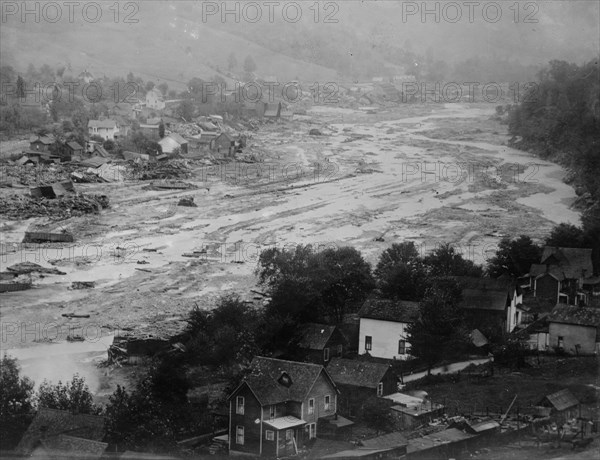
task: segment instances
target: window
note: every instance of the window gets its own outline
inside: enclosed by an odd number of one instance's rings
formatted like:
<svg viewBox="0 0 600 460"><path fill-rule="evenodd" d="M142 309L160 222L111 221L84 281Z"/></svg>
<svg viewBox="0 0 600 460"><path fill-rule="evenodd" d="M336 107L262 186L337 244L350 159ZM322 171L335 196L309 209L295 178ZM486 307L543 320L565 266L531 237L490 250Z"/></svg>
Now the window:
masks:
<svg viewBox="0 0 600 460"><path fill-rule="evenodd" d="M285 437L286 441L291 441L293 437L293 430L289 429L285 431Z"/></svg>
<svg viewBox="0 0 600 460"><path fill-rule="evenodd" d="M308 402L308 414L314 414L314 399L310 398Z"/></svg>
<svg viewBox="0 0 600 460"><path fill-rule="evenodd" d="M404 355L406 352L406 341L404 340L399 340L398 347L398 354L400 355Z"/></svg>
<svg viewBox="0 0 600 460"><path fill-rule="evenodd" d="M236 444L243 445L244 445L244 426L237 426L236 429Z"/></svg>
<svg viewBox="0 0 600 460"><path fill-rule="evenodd" d="M377 396L379 397L383 396L383 382L379 382L377 386Z"/></svg>
<svg viewBox="0 0 600 460"><path fill-rule="evenodd" d="M309 439L312 439L316 437L316 424L314 423L312 423L307 425L309 433Z"/></svg>
<svg viewBox="0 0 600 460"><path fill-rule="evenodd" d="M372 337L370 336L365 336L365 350L372 350Z"/></svg>
<svg viewBox="0 0 600 460"><path fill-rule="evenodd" d="M245 401L244 397L240 396L239 395L236 399L236 414L244 415L244 409Z"/></svg>
<svg viewBox="0 0 600 460"><path fill-rule="evenodd" d="M329 348L324 348L323 352L324 354L324 360L325 362L329 361Z"/></svg>
<svg viewBox="0 0 600 460"><path fill-rule="evenodd" d="M274 441L274 431L270 430L265 430L266 440L270 441Z"/></svg>
<svg viewBox="0 0 600 460"><path fill-rule="evenodd" d="M563 348L564 344L564 340L563 336L558 336L558 344L557 344L559 348Z"/></svg>
<svg viewBox="0 0 600 460"><path fill-rule="evenodd" d="M324 398L324 410L326 411L330 410L330 401L331 403L330 395L326 395Z"/></svg>
<svg viewBox="0 0 600 460"><path fill-rule="evenodd" d="M342 346L341 344L337 346L337 351L338 357L342 357L343 353L343 344Z"/></svg>
<svg viewBox="0 0 600 460"><path fill-rule="evenodd" d="M269 415L271 420L275 418L276 414L276 407L275 405L271 405L270 408L270 413Z"/></svg>

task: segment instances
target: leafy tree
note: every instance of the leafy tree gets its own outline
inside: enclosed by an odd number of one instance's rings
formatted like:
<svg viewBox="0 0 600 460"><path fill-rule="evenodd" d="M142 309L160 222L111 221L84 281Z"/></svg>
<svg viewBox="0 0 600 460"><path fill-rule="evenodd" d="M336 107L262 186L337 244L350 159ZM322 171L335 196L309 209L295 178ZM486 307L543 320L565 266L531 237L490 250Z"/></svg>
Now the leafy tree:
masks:
<svg viewBox="0 0 600 460"><path fill-rule="evenodd" d="M394 244L383 252L380 257L374 273L378 288L385 298L416 301L421 299L427 287L427 273L417 248L413 242L404 242Z"/></svg>
<svg viewBox="0 0 600 460"><path fill-rule="evenodd" d="M376 430L376 436L381 432L389 432L393 431L394 423L394 418L391 412L389 400L372 396L365 401L362 407L360 419L365 425Z"/></svg>
<svg viewBox="0 0 600 460"><path fill-rule="evenodd" d="M25 83L22 77L19 75L16 82L16 94L18 98L25 98Z"/></svg>
<svg viewBox="0 0 600 460"><path fill-rule="evenodd" d="M166 82L162 82L157 86L158 88L164 96L166 96L168 91L168 85Z"/></svg>
<svg viewBox="0 0 600 460"><path fill-rule="evenodd" d="M561 223L553 228L550 234L545 241L546 246L580 248L585 246L585 235L582 229L571 224Z"/></svg>
<svg viewBox="0 0 600 460"><path fill-rule="evenodd" d="M502 275L507 274L514 278L522 276L529 272L531 265L539 262L542 251L540 247L531 240L531 238L522 234L519 238L512 240L506 237L501 240L495 255L488 263L487 270L488 274L493 277L498 277Z"/></svg>
<svg viewBox="0 0 600 460"><path fill-rule="evenodd" d="M194 105L190 99L184 99L179 105L177 109L177 114L186 121L190 121L194 115L195 109Z"/></svg>
<svg viewBox="0 0 600 460"><path fill-rule="evenodd" d="M69 383L63 384L60 380L55 386L46 380L43 381L38 390L36 398L39 406L53 409L66 410L78 413L89 414L98 414L102 410L93 403L93 396L83 378L76 374Z"/></svg>
<svg viewBox="0 0 600 460"><path fill-rule="evenodd" d="M449 243L444 243L429 254L424 259L424 263L428 266L430 276L438 277L445 276L466 276L481 277L483 274L483 268L473 263L473 261L464 259L461 254L457 252L453 246Z"/></svg>
<svg viewBox="0 0 600 460"><path fill-rule="evenodd" d="M235 71L237 68L238 64L237 59L235 55L235 53L231 52L228 57L228 70L231 72Z"/></svg>
<svg viewBox="0 0 600 460"><path fill-rule="evenodd" d="M411 345L411 354L420 358L428 365L428 373L429 375L434 364L444 359L461 353L468 343L468 333L464 327L462 315L458 305L461 295L461 287L451 278L442 278L436 280L428 290L424 298L419 305L419 319L407 327L408 340Z"/></svg>
<svg viewBox="0 0 600 460"><path fill-rule="evenodd" d="M272 298L267 311L293 321L318 320L327 320L331 322L341 322L349 306L361 303L375 286L369 265L364 260L358 251L351 247L331 248L316 252L311 245L299 245L291 250L283 250L276 248L265 250L260 254L257 272L260 283L267 287Z"/></svg>
<svg viewBox="0 0 600 460"><path fill-rule="evenodd" d="M147 81L145 87L146 92L150 91L155 88L155 83L151 81Z"/></svg>
<svg viewBox="0 0 600 460"><path fill-rule="evenodd" d="M256 71L257 67L255 62L253 58L249 55L245 58L244 63L244 71L248 74L250 74Z"/></svg>
<svg viewBox="0 0 600 460"><path fill-rule="evenodd" d="M159 136L161 139L164 138L165 134L165 126L163 122L162 121L159 123L158 132Z"/></svg>
<svg viewBox="0 0 600 460"><path fill-rule="evenodd" d="M8 450L14 448L17 444L32 419L34 384L29 378L20 375L20 369L16 359L4 354L0 366L0 431L2 434L2 450Z"/></svg>

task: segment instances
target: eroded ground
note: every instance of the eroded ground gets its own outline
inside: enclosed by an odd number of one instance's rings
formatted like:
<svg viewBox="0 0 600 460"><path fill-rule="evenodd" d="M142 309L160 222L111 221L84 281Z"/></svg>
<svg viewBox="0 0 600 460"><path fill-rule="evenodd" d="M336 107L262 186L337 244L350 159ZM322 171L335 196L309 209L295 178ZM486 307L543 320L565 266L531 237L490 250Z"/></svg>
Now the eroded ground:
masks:
<svg viewBox="0 0 600 460"><path fill-rule="evenodd" d="M265 160L261 163L243 163L215 166L195 165L194 190L151 191L141 182L76 185L79 192L108 194L112 207L101 214L62 221L60 225L73 231L77 241L68 248L24 248L10 244L20 242L27 226L42 219L3 223L3 267L26 260L50 266L50 262L67 274L36 279L32 290L1 294L2 347L24 360L24 371L33 377L68 378L76 371L86 374L93 389L109 393L122 372L107 367L97 371L93 364L104 357L108 339L89 341L91 349L80 355L81 343L71 343L60 357L49 358L56 341L64 341L69 330L93 338L125 330L176 330L189 310L195 306L211 308L219 295L236 291L249 301L262 302L253 292L257 256L261 249L299 244L350 245L358 248L373 265L381 252L394 242L410 240L422 245L424 253L442 242L455 243L464 255L482 264L503 235L526 234L541 240L557 222L579 223L579 213L569 207L576 197L573 189L562 182L564 172L556 165L507 147L506 126L492 120L493 106L449 104L445 106L406 106L373 115L336 107L315 107L292 122L264 126L254 135L249 148ZM69 290L72 281L97 281L92 290ZM197 208L175 206L181 197L193 195ZM64 318L63 313L85 314L90 318ZM322 136L308 136L310 128L319 128ZM197 251L198 258L182 256Z"/></svg>

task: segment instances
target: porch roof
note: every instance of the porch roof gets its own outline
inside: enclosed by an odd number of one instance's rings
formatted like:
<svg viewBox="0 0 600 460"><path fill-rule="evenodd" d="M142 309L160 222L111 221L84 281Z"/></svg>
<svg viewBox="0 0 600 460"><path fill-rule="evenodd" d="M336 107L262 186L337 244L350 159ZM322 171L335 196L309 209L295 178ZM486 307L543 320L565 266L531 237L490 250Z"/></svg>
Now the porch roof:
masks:
<svg viewBox="0 0 600 460"><path fill-rule="evenodd" d="M277 430L287 429L306 424L306 422L293 416L285 416L270 420L266 420L264 423L272 427Z"/></svg>

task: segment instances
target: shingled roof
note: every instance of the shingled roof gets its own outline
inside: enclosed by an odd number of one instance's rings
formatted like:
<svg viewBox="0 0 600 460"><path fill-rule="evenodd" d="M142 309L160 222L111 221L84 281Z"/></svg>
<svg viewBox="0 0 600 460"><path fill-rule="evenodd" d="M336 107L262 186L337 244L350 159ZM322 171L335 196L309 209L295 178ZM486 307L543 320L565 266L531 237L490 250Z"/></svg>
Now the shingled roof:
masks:
<svg viewBox="0 0 600 460"><path fill-rule="evenodd" d="M375 319L379 320L409 323L416 321L419 316L419 302L400 300L396 301L385 299L370 298L366 300L359 312L359 317L364 318Z"/></svg>
<svg viewBox="0 0 600 460"><path fill-rule="evenodd" d="M100 459L109 445L106 443L62 434L55 437L44 439L40 441L47 454L52 458L60 459L69 458L73 458L90 460L95 459Z"/></svg>
<svg viewBox="0 0 600 460"><path fill-rule="evenodd" d="M593 274L592 253L592 249L584 248L572 248L554 247L546 246L543 251L542 256L538 265L547 265L558 266L564 274L566 278L572 279L584 276L588 277Z"/></svg>
<svg viewBox="0 0 600 460"><path fill-rule="evenodd" d="M324 348L334 332L336 328L336 326L314 323L308 323L301 326L298 335L297 345L301 348L313 350L320 350Z"/></svg>
<svg viewBox="0 0 600 460"><path fill-rule="evenodd" d="M495 278L483 277L454 276L453 279L457 281L463 289L477 289L494 290L498 291L505 290L508 294L512 300L515 290L519 295L521 291L518 285L510 279L506 277Z"/></svg>
<svg viewBox="0 0 600 460"><path fill-rule="evenodd" d="M569 389L564 389L550 395L545 396L538 404L544 406L550 406L554 407L557 411L562 411L567 409L578 405L579 401L575 397L570 391Z"/></svg>
<svg viewBox="0 0 600 460"><path fill-rule="evenodd" d="M94 441L100 441L104 438L105 432L105 417L83 414L74 414L68 411L44 408L40 408L34 419L20 441L16 449L18 453L26 455L30 454L37 445L43 438L47 440L62 434L67 434L73 437Z"/></svg>
<svg viewBox="0 0 600 460"><path fill-rule="evenodd" d="M117 123L113 120L109 119L104 119L106 120L89 120L88 123L88 128L91 127L109 129L113 129L117 127Z"/></svg>
<svg viewBox="0 0 600 460"><path fill-rule="evenodd" d="M596 308L575 306L559 305L554 308L548 318L548 322L553 323L557 323L570 324L600 328L600 309Z"/></svg>
<svg viewBox="0 0 600 460"><path fill-rule="evenodd" d="M463 289L462 293L463 299L460 303L460 307L466 309L474 309L487 310L502 311L506 308L508 295L507 290L471 289Z"/></svg>
<svg viewBox="0 0 600 460"><path fill-rule="evenodd" d="M296 362L264 357L255 357L250 365L251 373L245 378L240 387L245 384L249 387L261 405L271 405L288 401L296 401L300 402L304 400L322 372L335 388L334 382L323 366L314 364ZM288 386L281 379L287 375L291 381ZM238 391L236 390L230 397Z"/></svg>
<svg viewBox="0 0 600 460"><path fill-rule="evenodd" d="M334 382L341 385L349 385L368 388L372 388L376 389L378 385L391 368L389 364L362 361L339 358L333 358L328 365L327 370Z"/></svg>

